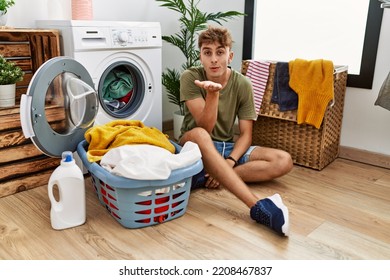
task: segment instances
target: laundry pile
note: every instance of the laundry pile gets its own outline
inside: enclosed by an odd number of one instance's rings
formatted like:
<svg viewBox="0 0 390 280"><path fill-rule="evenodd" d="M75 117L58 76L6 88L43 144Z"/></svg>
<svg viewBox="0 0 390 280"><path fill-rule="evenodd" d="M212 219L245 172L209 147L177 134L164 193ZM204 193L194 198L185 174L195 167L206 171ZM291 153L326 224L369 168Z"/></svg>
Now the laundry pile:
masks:
<svg viewBox="0 0 390 280"><path fill-rule="evenodd" d="M334 81L333 76L334 70L334 66L332 61L322 59L312 60L296 59L289 62L276 62L273 90L271 101L279 106L279 111L297 110L297 123L301 124L305 123L320 128L322 122L328 105L334 98ZM257 104L257 109L259 113L261 101L269 78L269 72L267 69L271 63L267 61L250 61L246 75L251 79L254 91L254 98Z"/></svg>
<svg viewBox="0 0 390 280"><path fill-rule="evenodd" d="M169 141L168 136L156 128L145 126L141 121L135 120L116 120L103 125L95 126L86 131L85 138L89 144L87 154L88 161L99 163L103 168L116 175L128 178L142 180L164 180L168 178L173 170L189 166L201 159L201 154L197 144L190 142L186 143L181 149L179 153L175 153L177 148Z"/></svg>
<svg viewBox="0 0 390 280"><path fill-rule="evenodd" d="M103 86L102 90L104 103L109 107L114 110L119 110L128 104L132 97L133 96L134 84L131 76L128 72L116 69L110 71L110 72L104 80Z"/></svg>

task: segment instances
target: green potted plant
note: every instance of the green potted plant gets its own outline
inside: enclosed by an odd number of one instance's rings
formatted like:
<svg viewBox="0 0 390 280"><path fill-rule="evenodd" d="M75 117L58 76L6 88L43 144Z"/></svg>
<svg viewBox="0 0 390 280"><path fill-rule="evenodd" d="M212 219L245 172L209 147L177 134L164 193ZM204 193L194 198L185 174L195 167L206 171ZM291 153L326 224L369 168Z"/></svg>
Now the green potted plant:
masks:
<svg viewBox="0 0 390 280"><path fill-rule="evenodd" d="M15 5L15 1L13 0L0 0L0 26L5 25L7 20L7 14L8 8L12 7L11 6Z"/></svg>
<svg viewBox="0 0 390 280"><path fill-rule="evenodd" d="M15 99L16 83L23 80L24 73L21 68L14 63L6 60L1 54L0 56L0 107L9 107L15 105Z"/></svg>
<svg viewBox="0 0 390 280"><path fill-rule="evenodd" d="M175 123L175 113L184 116L184 105L180 100L180 76L183 71L193 66L200 65L199 58L199 51L196 44L199 31L206 29L209 22L213 22L219 24L223 21L225 22L236 17L246 15L236 11L232 11L212 13L203 12L199 10L198 5L201 0L156 0L157 2L161 2L160 6L165 7L180 14L179 22L180 24L180 31L170 36L162 36L162 40L178 48L184 56L185 60L179 70L172 68L167 68L162 74L162 83L166 90L169 102L178 106L180 110L174 113L174 137L177 139L180 133L181 123ZM182 116L178 118L182 120Z"/></svg>

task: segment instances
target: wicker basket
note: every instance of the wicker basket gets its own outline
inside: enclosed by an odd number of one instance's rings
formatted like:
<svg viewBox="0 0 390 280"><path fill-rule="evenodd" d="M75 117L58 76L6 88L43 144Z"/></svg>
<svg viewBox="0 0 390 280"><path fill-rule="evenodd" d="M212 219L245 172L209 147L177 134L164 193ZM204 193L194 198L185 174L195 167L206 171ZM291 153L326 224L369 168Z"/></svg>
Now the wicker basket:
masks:
<svg viewBox="0 0 390 280"><path fill-rule="evenodd" d="M339 151L340 136L346 87L347 75L347 70L342 71L334 74L334 91L335 97L334 104L329 106L326 111L324 117L321 127L318 129L313 126L305 124L297 124L296 110L290 111L280 112L277 104L271 102L274 80L275 69L276 63L271 63L270 68L270 72L266 90L264 94L258 118L254 125L253 134L253 144L262 146L275 148L284 150L290 153L295 164L321 170L326 166L337 158ZM242 73L245 75L250 62L246 60L242 64Z"/></svg>

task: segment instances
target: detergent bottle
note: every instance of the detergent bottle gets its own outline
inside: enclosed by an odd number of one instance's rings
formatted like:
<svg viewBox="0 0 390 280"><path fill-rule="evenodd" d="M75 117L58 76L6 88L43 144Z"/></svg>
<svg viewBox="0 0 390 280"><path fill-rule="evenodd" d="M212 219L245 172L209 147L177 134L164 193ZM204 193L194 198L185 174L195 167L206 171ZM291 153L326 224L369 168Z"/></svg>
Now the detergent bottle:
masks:
<svg viewBox="0 0 390 280"><path fill-rule="evenodd" d="M72 152L66 151L62 153L62 159L60 164L53 172L49 179L48 188L48 194L51 204L50 216L51 220L51 224L54 229L59 230L78 226L84 224L86 220L86 208L85 187L84 178L81 170L77 165L73 157ZM58 190L56 197L54 195L54 187L56 186Z"/></svg>

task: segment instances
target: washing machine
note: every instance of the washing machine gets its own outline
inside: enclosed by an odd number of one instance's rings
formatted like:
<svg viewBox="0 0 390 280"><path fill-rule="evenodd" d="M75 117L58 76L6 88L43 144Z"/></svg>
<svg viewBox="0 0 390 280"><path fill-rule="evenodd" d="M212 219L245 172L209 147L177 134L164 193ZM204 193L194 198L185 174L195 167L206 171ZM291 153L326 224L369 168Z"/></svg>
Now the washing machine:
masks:
<svg viewBox="0 0 390 280"><path fill-rule="evenodd" d="M40 151L51 157L60 157L64 151L75 151L78 145L84 138L85 132L94 125L101 125L114 120L140 120L147 126L162 129L161 61L161 35L159 23L143 22L107 22L85 21L41 21L37 24L43 28L59 29L62 37L62 56L55 57L47 61L38 68L31 80L26 94L21 95L20 108L20 119L24 136L30 139ZM108 99L105 89L109 86L125 89L127 101L118 101L123 97ZM125 102L121 106L117 106L111 101ZM83 165L78 161L79 167Z"/></svg>
<svg viewBox="0 0 390 280"><path fill-rule="evenodd" d="M37 28L54 29L59 30L61 39L61 54L75 60L85 67L92 79L94 88L98 94L99 106L94 124L99 125L118 119L133 120L141 120L145 125L162 129L162 85L161 81L162 69L162 44L160 23L156 22L95 21L79 20L40 20L36 22Z"/></svg>

